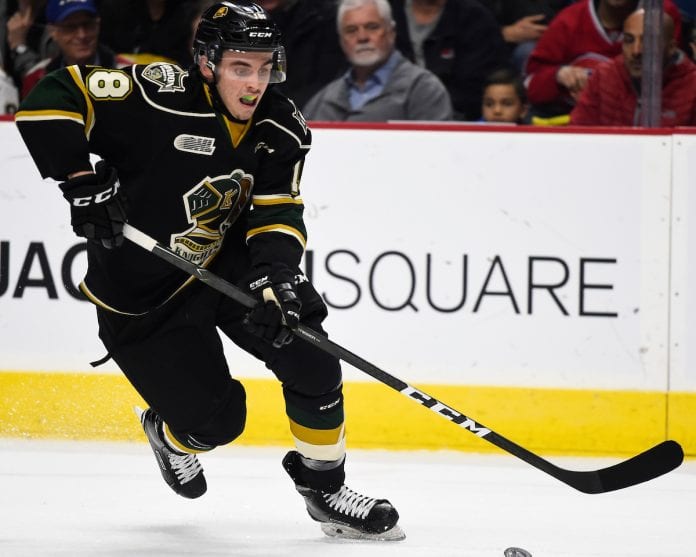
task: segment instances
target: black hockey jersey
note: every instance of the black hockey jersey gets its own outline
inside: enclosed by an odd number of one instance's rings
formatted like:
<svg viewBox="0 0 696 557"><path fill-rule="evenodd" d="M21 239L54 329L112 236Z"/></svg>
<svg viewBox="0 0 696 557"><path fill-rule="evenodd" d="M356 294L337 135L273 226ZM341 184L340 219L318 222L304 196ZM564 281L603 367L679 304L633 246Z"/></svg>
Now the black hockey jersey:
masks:
<svg viewBox="0 0 696 557"><path fill-rule="evenodd" d="M97 155L116 168L128 205L128 222L198 265L207 266L220 251L225 235L243 236L255 265L279 260L292 266L298 265L306 242L299 185L305 155L310 149L311 135L301 114L292 101L269 87L249 122L237 122L216 111L211 91L194 68L190 72L172 64L156 63L120 69L72 66L49 74L33 89L16 114L17 126L42 176L62 180L75 171L91 170L90 154ZM118 249L108 250L92 242L88 243L88 271L81 288L92 301L105 308L122 313L140 314L164 302L191 280L180 271L127 241Z"/></svg>

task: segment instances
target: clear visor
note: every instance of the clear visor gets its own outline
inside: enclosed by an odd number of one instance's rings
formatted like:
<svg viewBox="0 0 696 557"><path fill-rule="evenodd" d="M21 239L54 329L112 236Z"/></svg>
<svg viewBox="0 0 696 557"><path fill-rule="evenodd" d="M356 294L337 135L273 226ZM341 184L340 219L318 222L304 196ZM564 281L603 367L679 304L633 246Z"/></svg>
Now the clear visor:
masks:
<svg viewBox="0 0 696 557"><path fill-rule="evenodd" d="M218 76L224 75L227 79L244 82L273 84L285 82L286 78L286 62L284 48L281 46L272 51L262 51L248 50L242 51L232 49L224 50L221 59L216 65L215 71Z"/></svg>

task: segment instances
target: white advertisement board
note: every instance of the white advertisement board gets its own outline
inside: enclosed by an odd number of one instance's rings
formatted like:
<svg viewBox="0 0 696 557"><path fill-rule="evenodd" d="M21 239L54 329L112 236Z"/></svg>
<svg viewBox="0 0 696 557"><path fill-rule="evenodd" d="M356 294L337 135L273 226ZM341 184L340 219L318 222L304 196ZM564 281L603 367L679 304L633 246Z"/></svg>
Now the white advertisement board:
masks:
<svg viewBox="0 0 696 557"><path fill-rule="evenodd" d="M674 139L672 205L672 266L671 305L670 389L674 391L696 391L696 371L694 367L696 340L696 297L693 292L693 286L696 280L696 255L693 250L696 245L696 196L693 191L696 180L696 135L676 135Z"/></svg>
<svg viewBox="0 0 696 557"><path fill-rule="evenodd" d="M331 308L327 326L334 340L408 382L661 390L667 387L671 136L644 135L316 129L302 184L309 238L306 267ZM97 337L93 307L74 298L74 288L83 274L86 257L69 226L68 209L54 183L41 181L11 122L0 124L2 179L0 186L0 370L89 370L88 362L105 354ZM265 368L227 345L231 369L240 376L269 375ZM347 370L348 379L367 379L362 373ZM111 361L98 370L117 371Z"/></svg>
<svg viewBox="0 0 696 557"><path fill-rule="evenodd" d="M304 189L314 282L333 310L329 323L333 335L367 356L413 380L471 384L660 389L666 386L669 208L671 138L663 136L479 133L319 130L305 170Z"/></svg>
<svg viewBox="0 0 696 557"><path fill-rule="evenodd" d="M96 334L96 316L93 305L75 298L79 295L77 288L86 267L84 241L73 234L69 219L69 209L56 184L50 180L42 181L13 123L0 122L0 158L1 162L0 201L0 370L86 371L90 369L89 362L98 359L106 353Z"/></svg>

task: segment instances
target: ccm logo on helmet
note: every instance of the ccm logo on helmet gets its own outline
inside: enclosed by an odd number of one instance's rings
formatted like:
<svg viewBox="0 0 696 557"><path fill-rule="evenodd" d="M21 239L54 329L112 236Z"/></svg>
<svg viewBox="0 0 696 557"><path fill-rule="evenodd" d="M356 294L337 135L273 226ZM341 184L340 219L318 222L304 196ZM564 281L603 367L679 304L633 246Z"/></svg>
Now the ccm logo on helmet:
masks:
<svg viewBox="0 0 696 557"><path fill-rule="evenodd" d="M260 38L269 38L273 36L273 32L257 32L251 31L253 32L249 32L249 37Z"/></svg>

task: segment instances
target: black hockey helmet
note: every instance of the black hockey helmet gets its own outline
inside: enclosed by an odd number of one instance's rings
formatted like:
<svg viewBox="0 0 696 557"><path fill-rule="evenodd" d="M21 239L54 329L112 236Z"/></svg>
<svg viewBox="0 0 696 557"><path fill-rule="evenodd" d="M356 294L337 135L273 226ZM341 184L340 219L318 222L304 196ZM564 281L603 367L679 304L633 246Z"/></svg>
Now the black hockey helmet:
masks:
<svg viewBox="0 0 696 557"><path fill-rule="evenodd" d="M267 12L256 4L248 0L233 0L215 3L203 12L194 37L193 46L194 58L197 64L201 55L205 55L208 60L207 65L215 74L215 66L220 60L224 51L229 50L241 52L273 52L273 65L270 82L277 83L285 81L286 75L286 61L284 48L281 43L281 33Z"/></svg>

